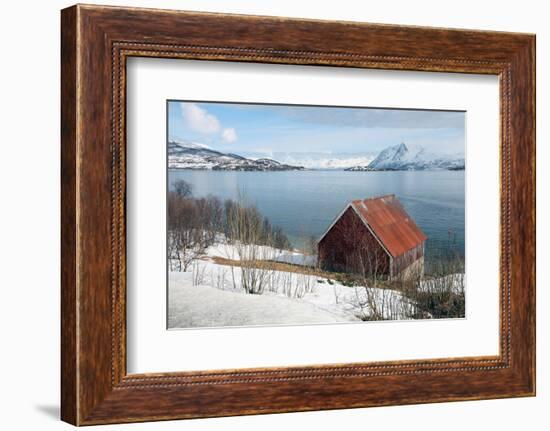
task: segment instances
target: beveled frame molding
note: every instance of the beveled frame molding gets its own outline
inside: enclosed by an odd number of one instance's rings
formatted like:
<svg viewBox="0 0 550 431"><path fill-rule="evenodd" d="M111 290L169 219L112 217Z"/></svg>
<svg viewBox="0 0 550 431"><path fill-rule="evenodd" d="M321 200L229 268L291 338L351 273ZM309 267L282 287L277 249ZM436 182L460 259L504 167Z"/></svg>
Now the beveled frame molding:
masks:
<svg viewBox="0 0 550 431"><path fill-rule="evenodd" d="M234 15L78 5L62 11L62 151L62 386L61 419L76 425L328 409L535 395L535 39L534 35ZM501 168L500 352L498 356L255 369L127 375L126 370L125 166L126 140L125 135L126 59L131 56L388 69L492 74L500 76Z"/></svg>

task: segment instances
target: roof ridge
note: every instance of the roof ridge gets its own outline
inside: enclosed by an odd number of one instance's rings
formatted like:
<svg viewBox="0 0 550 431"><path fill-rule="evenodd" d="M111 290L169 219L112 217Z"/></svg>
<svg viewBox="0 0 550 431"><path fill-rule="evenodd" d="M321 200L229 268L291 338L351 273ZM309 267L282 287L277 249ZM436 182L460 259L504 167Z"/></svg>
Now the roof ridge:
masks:
<svg viewBox="0 0 550 431"><path fill-rule="evenodd" d="M394 199L396 198L396 195L393 193L389 194L387 194L366 198L362 201L379 200L386 198L390 198L390 197Z"/></svg>

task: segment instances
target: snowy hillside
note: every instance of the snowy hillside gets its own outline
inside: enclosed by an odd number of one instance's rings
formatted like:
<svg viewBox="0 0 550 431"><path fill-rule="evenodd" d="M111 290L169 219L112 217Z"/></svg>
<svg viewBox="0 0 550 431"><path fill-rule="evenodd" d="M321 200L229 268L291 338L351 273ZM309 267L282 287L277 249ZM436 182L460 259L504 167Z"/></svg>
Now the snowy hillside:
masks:
<svg viewBox="0 0 550 431"><path fill-rule="evenodd" d="M168 168L173 169L214 170L241 171L276 171L303 170L303 167L284 164L271 159L265 158L255 160L246 158L235 154L228 153L224 153L211 149L204 145L195 143L171 140L168 144Z"/></svg>
<svg viewBox="0 0 550 431"><path fill-rule="evenodd" d="M240 246L224 243L218 243L208 248L204 256L193 263L191 271L181 272L173 270L169 272L169 297L168 324L169 328L305 324L367 321L373 313L381 315L384 319L393 320L409 319L415 308L407 298L397 291L377 288L349 287L334 279L319 274L310 266L315 264L314 257L295 252L278 250L267 246L244 246L257 248L256 253L263 261L289 262L295 265L287 270L230 266L230 262L236 263L241 255ZM261 294L247 294L243 286L244 279L253 276L265 282L265 291Z"/></svg>
<svg viewBox="0 0 550 431"><path fill-rule="evenodd" d="M465 160L463 156L459 155L438 155L427 152L423 147L416 150L410 150L403 142L401 144L389 147L380 152L376 158L367 165L360 165L345 169L349 171L358 171L411 170L463 170L465 167Z"/></svg>

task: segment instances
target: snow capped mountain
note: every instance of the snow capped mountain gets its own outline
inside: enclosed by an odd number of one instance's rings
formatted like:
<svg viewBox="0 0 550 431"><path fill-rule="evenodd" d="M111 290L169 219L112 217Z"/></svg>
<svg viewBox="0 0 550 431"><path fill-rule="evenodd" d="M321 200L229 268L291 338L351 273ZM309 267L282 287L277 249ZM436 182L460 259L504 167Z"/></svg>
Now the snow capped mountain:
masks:
<svg viewBox="0 0 550 431"><path fill-rule="evenodd" d="M367 165L360 165L345 169L349 171L370 171L393 170L463 170L465 167L465 160L463 156L459 155L439 155L428 153L423 147L416 150L410 150L403 142L401 144L389 147L380 152L378 156L371 162Z"/></svg>
<svg viewBox="0 0 550 431"><path fill-rule="evenodd" d="M289 164L304 166L307 169L330 170L340 170L356 166L367 166L373 159L373 157L363 153L353 154L339 153L333 154L311 153L281 153L277 153L277 158L283 162Z"/></svg>
<svg viewBox="0 0 550 431"><path fill-rule="evenodd" d="M255 160L246 158L239 155L228 153L223 153L209 148L205 145L189 142L170 140L168 144L168 165L169 169L219 170L248 171L274 171L303 170L303 167L284 164L271 159L265 158Z"/></svg>
<svg viewBox="0 0 550 431"><path fill-rule="evenodd" d="M168 165L170 169L221 170L252 171L282 171L312 169L343 169L347 171L419 170L463 170L465 166L464 155L438 155L427 152L423 147L411 149L404 143L383 149L374 159L364 154L321 156L312 154L308 155L290 154L281 154L280 161L265 157L257 158L248 158L237 154L220 152L200 143L171 139L168 144Z"/></svg>
<svg viewBox="0 0 550 431"><path fill-rule="evenodd" d="M177 138L170 138L169 141L169 145L173 144L188 148L201 149L211 149L206 145L201 143L189 141L182 140Z"/></svg>

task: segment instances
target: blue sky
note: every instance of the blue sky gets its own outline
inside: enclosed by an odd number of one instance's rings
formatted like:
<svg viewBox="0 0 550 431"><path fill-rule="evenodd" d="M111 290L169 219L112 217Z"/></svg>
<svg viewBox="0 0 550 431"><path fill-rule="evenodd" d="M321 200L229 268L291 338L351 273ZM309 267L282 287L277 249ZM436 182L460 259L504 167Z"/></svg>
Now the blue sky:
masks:
<svg viewBox="0 0 550 431"><path fill-rule="evenodd" d="M316 107L295 105L268 105L190 102L170 101L168 105L168 125L170 138L201 143L219 151L236 153L246 156L273 156L278 153L375 154L387 147L403 142L412 147L422 146L431 152L445 154L464 154L465 144L465 112L357 108Z"/></svg>

